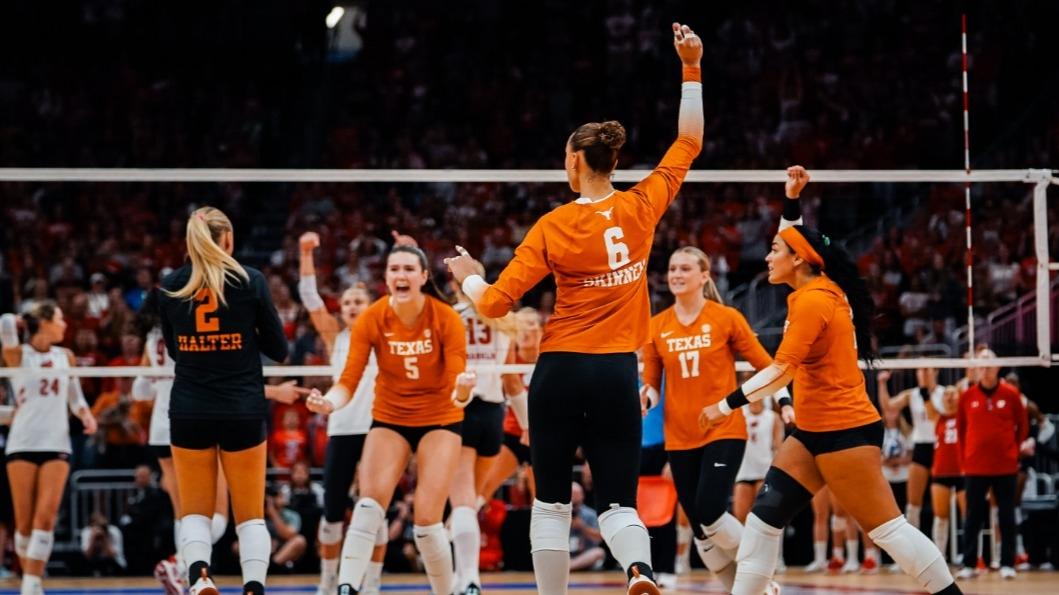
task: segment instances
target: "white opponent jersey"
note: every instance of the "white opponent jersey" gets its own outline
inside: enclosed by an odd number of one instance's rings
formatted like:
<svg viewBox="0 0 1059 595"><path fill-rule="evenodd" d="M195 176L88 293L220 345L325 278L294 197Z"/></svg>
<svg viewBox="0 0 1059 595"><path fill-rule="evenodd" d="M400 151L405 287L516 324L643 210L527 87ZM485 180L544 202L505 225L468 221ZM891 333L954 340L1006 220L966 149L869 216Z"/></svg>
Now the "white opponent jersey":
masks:
<svg viewBox="0 0 1059 595"><path fill-rule="evenodd" d="M11 379L16 399L16 413L10 429L6 450L8 454L19 452L71 452L68 402L70 383L78 380L65 376L37 376L31 374ZM51 347L48 352L42 353L23 343L21 368L33 370L47 368L70 369L67 351L60 347Z"/></svg>
<svg viewBox="0 0 1059 595"><path fill-rule="evenodd" d="M911 437L912 441L916 444L927 444L934 445L936 440L935 429L935 423L930 420L927 414L926 402L922 396L920 387L912 388L909 400L909 406L911 414L913 427ZM939 403L944 392L944 386L938 384L932 392L929 399Z"/></svg>
<svg viewBox="0 0 1059 595"><path fill-rule="evenodd" d="M467 333L467 366L484 365L502 365L506 359L511 339L504 333L481 321L469 303L461 302L454 307L463 320ZM504 402L501 374L497 372L477 373L477 384L473 391L475 397L485 402L498 403Z"/></svg>
<svg viewBox="0 0 1059 595"><path fill-rule="evenodd" d="M173 377L154 379L152 385L155 394L149 432L149 445L165 446L170 444L169 400L173 384ZM146 349L150 367L154 368L165 369L171 372L175 368L175 363L168 353L162 332L160 327L156 327L147 334L146 341Z"/></svg>
<svg viewBox="0 0 1059 595"><path fill-rule="evenodd" d="M328 419L327 436L367 434L370 429L372 421L372 409L375 393L375 383L377 375L377 361L372 351L366 368L352 399L346 406L332 412ZM346 363L350 341L350 331L347 327L337 335L333 344L331 354L331 364L334 371L333 379L337 382Z"/></svg>
<svg viewBox="0 0 1059 595"><path fill-rule="evenodd" d="M746 422L748 436L742 462L736 477L736 481L754 481L763 480L773 458L773 448L774 424L778 422L778 417L774 411L766 408L759 414L752 414L748 408L744 408L743 412Z"/></svg>

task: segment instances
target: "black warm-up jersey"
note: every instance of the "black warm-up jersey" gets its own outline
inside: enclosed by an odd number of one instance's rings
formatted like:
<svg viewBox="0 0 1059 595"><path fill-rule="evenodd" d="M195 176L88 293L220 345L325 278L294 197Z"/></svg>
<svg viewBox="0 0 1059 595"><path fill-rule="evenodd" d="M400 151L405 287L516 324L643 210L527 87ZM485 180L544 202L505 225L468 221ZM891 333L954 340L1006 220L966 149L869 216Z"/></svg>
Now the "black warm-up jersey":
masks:
<svg viewBox="0 0 1059 595"><path fill-rule="evenodd" d="M264 276L256 269L244 267L249 275L249 282L228 279L225 288L226 306L207 288L200 289L193 300L178 299L159 292L162 328L168 350L175 362L175 378L171 394L169 413L171 419L264 419L267 413L261 358L262 354L276 361L284 361L288 352L282 325L272 301ZM192 271L188 264L167 276L161 283L163 290L176 291L185 285Z"/></svg>

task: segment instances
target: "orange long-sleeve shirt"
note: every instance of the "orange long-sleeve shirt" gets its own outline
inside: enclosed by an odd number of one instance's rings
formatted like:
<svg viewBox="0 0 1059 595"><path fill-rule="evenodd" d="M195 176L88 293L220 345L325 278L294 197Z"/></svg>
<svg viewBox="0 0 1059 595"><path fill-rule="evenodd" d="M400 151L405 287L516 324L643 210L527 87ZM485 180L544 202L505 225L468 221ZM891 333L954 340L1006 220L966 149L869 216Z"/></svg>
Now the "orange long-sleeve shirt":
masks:
<svg viewBox="0 0 1059 595"><path fill-rule="evenodd" d="M822 274L788 296L788 313L783 339L774 359L776 363L794 369L794 404L798 427L808 431L830 431L852 428L877 421L881 418L867 396L863 374L857 364L858 356L851 308L842 289L825 275Z"/></svg>
<svg viewBox="0 0 1059 595"><path fill-rule="evenodd" d="M356 390L372 350L376 353L379 370L375 385L375 397L372 414L375 420L392 424L414 427L455 423L463 419L463 411L450 402L456 376L465 369L467 359L465 330L460 316L448 305L427 295L423 310L413 326L404 326L389 304L389 297L380 298L358 317L351 331L349 351L344 369L338 381L352 395Z"/></svg>
<svg viewBox="0 0 1059 595"><path fill-rule="evenodd" d="M701 149L701 141L689 136L680 136L673 144L655 170L630 190L618 191L596 201L582 198L561 206L543 216L529 231L495 284L489 287L477 305L480 313L490 317L501 317L509 311L517 300L550 272L554 274L557 286L555 310L545 326L541 344L541 352L617 353L634 351L647 341L650 315L646 268L656 225L674 199L691 164Z"/></svg>
<svg viewBox="0 0 1059 595"><path fill-rule="evenodd" d="M758 370L773 362L738 309L707 300L697 318L686 326L680 322L672 306L651 318L649 342L644 345L643 359L644 363L643 380L647 384L659 389L663 370L665 374L664 428L666 450L694 449L718 439L747 439L746 423L740 408L704 433L698 426L698 417L703 408L720 401L736 388L735 353L740 353Z"/></svg>

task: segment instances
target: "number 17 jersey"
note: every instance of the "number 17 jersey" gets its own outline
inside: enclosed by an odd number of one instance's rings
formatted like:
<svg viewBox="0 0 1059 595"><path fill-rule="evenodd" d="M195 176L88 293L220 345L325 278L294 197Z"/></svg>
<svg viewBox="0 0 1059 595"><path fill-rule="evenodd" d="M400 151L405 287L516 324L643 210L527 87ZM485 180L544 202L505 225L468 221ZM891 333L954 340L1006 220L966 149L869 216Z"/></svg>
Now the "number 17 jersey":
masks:
<svg viewBox="0 0 1059 595"><path fill-rule="evenodd" d="M620 353L635 351L648 340L650 306L647 284L647 268L655 227L674 198L694 158L698 155L701 145L695 137L681 136L673 144L655 170L630 190L615 192L594 201L583 197L559 207L543 216L528 232L512 260L478 303L479 311L485 316L497 318L507 313L517 300L550 272L554 274L557 286L555 310L545 326L541 344L541 352Z"/></svg>

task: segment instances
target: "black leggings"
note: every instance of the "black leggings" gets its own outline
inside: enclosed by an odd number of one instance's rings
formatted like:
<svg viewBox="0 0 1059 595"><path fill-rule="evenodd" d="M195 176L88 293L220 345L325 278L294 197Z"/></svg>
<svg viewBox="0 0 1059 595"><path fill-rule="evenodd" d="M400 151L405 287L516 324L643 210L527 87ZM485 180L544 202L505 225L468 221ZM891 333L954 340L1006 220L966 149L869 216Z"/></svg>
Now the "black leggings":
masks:
<svg viewBox="0 0 1059 595"><path fill-rule="evenodd" d="M1014 513L1015 507L1016 474L996 476L969 476L965 478L966 486L967 516L964 532L964 565L973 568L980 554L978 550L978 533L988 518L988 503L986 496L989 488L993 489L997 501L1001 540L1001 566L1014 567L1016 532Z"/></svg>
<svg viewBox="0 0 1059 595"><path fill-rule="evenodd" d="M353 507L349 493L366 440L366 434L355 434L353 435L336 435L329 437L325 453L324 476L324 516L327 521L332 523L344 521L346 509Z"/></svg>
<svg viewBox="0 0 1059 595"><path fill-rule="evenodd" d="M642 425L639 398L636 354L586 354L549 351L539 356L529 391L529 400L531 458L536 482L537 499L547 503L569 503L571 499L572 466L577 448L581 445L592 473L597 509L601 514L615 504L622 507L636 507Z"/></svg>
<svg viewBox="0 0 1059 595"><path fill-rule="evenodd" d="M725 513L746 446L746 441L738 439L716 440L693 450L668 451L671 469L679 500L688 517L696 536L700 539L706 538L703 526L713 524Z"/></svg>

